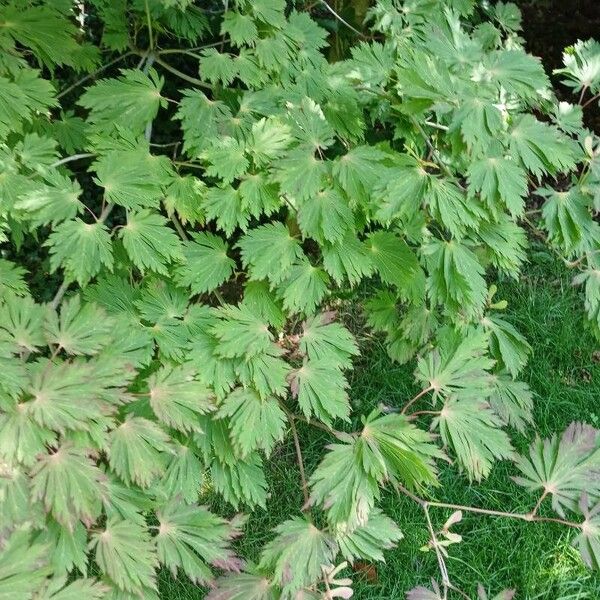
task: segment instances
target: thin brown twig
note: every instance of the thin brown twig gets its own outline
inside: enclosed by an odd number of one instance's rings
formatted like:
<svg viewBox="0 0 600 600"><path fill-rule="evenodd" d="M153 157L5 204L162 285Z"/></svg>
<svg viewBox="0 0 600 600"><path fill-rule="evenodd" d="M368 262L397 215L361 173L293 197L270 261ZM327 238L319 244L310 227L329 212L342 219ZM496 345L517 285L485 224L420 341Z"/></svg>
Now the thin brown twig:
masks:
<svg viewBox="0 0 600 600"><path fill-rule="evenodd" d="M303 460L298 434L296 429L294 416L288 413L289 421L294 443L297 461L299 469L304 500L304 504L307 505L309 501L308 485L306 478Z"/></svg>
<svg viewBox="0 0 600 600"><path fill-rule="evenodd" d="M58 93L55 99L59 99L96 76L105 70L116 64L127 57L132 55L135 52L129 51L102 66L94 72L87 75Z"/></svg>
<svg viewBox="0 0 600 600"><path fill-rule="evenodd" d="M89 158L96 156L94 153L81 153L65 157L51 164L48 168L55 168L64 164L82 159Z"/></svg>
<svg viewBox="0 0 600 600"><path fill-rule="evenodd" d="M459 510L492 516L511 518L531 522L545 522L556 523L579 529L581 528L581 524L563 519L547 517L540 517L533 514L533 511L528 513L515 513L462 505L426 500L416 495L398 483L397 489L403 494L410 498L421 506L428 506L455 510Z"/></svg>
<svg viewBox="0 0 600 600"><path fill-rule="evenodd" d="M543 501L546 497L548 493L548 490L544 490L543 494L542 494L534 507L530 513L531 517L534 517L539 509Z"/></svg>
<svg viewBox="0 0 600 600"><path fill-rule="evenodd" d="M426 503L421 505L425 514L428 528L431 538L431 542L433 545L436 555L441 576L442 576L442 583L445 588L451 587L451 584L445 562L439 546L429 513L428 505Z"/></svg>
<svg viewBox="0 0 600 600"><path fill-rule="evenodd" d="M347 27L359 36L363 38L369 37L362 32L358 30L350 24L344 19L324 0L320 0L321 4L338 20Z"/></svg>
<svg viewBox="0 0 600 600"><path fill-rule="evenodd" d="M184 73L173 67L158 56L156 56L155 59L156 63L162 66L163 68L182 79L199 87L212 90L212 86L211 86L196 78L190 76Z"/></svg>
<svg viewBox="0 0 600 600"><path fill-rule="evenodd" d="M405 414L408 409L417 401L427 393L431 391L432 391L433 387L429 386L428 387L422 390L405 405L401 411L400 414Z"/></svg>
<svg viewBox="0 0 600 600"><path fill-rule="evenodd" d="M178 219L175 213L170 214L170 218L177 232L183 241L188 241L189 239L186 233Z"/></svg>
<svg viewBox="0 0 600 600"><path fill-rule="evenodd" d="M596 100L600 99L600 94L596 94L585 102L582 106L582 108L585 108L590 104Z"/></svg>

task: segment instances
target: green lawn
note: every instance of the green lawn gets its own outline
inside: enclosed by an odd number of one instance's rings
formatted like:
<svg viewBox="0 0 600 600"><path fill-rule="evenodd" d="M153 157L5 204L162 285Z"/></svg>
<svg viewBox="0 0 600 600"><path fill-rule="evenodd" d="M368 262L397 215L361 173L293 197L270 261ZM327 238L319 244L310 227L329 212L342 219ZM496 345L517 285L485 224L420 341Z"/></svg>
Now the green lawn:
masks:
<svg viewBox="0 0 600 600"><path fill-rule="evenodd" d="M531 342L533 353L524 376L536 394L535 420L542 436L561 431L573 420L586 420L596 424L600 416L600 360L593 352L599 345L584 328L581 297L571 286L569 274L545 254L535 255L521 282L502 284L496 297L508 299L510 319ZM474 597L476 581L482 581L494 593L505 587L516 587L518 599L579 600L600 598L600 576L587 570L570 544L571 532L559 526L471 515L467 515L456 529L465 538L461 544L452 547L447 564L452 582ZM432 576L439 578L434 554L418 551L427 539L422 510L411 501L390 492L385 495L382 508L399 523L405 537L395 549L387 553L387 564L377 565L377 582L366 582L360 573L354 574L355 600L380 599L402 599L406 591L417 584L426 584ZM364 413L380 402L391 405L401 405L414 394L411 365L400 367L391 362L377 339L366 337L361 340L362 355L353 374L351 394L357 413ZM293 448L291 442L274 453L269 475L273 497L266 511L257 511L248 522L245 536L239 545L241 554L255 559L262 543L270 537L270 529L296 511L302 503ZM471 485L450 466L441 474L442 488L435 493L437 500L503 510L529 511L533 500L508 480L514 469L506 463L496 466L490 478L481 485ZM173 580L168 573L162 573L160 583L162 597L171 600L196 600L204 597L204 592L193 585ZM301 431L307 472L314 468L328 439L327 433ZM441 526L451 511L431 508L434 524ZM532 435L515 438L517 448L525 450Z"/></svg>

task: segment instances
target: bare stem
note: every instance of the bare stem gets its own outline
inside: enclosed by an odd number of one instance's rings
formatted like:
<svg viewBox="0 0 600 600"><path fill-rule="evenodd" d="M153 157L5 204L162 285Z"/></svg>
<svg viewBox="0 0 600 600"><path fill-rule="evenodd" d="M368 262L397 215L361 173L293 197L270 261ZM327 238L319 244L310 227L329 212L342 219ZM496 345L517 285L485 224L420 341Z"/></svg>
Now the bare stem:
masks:
<svg viewBox="0 0 600 600"><path fill-rule="evenodd" d="M582 102L586 91L588 90L587 85L584 85L582 89L577 103L581 105Z"/></svg>
<svg viewBox="0 0 600 600"><path fill-rule="evenodd" d="M148 34L149 38L149 44L151 51L154 47L153 31L152 26L150 12L148 2L148 0L145 0L145 9L147 21Z"/></svg>
<svg viewBox="0 0 600 600"><path fill-rule="evenodd" d="M57 94L56 99L60 99L62 97L66 95L81 85L85 83L99 74L103 71L107 69L121 61L127 57L132 55L133 51L129 51L102 66L94 72L87 75L76 82L70 86L66 88Z"/></svg>
<svg viewBox="0 0 600 600"><path fill-rule="evenodd" d="M430 386L422 390L405 405L402 410L400 414L405 414L408 409L416 402L427 393L434 389Z"/></svg>
<svg viewBox="0 0 600 600"><path fill-rule="evenodd" d="M582 108L585 108L590 104L596 100L600 99L600 94L596 94L596 95L586 101L582 106Z"/></svg>
<svg viewBox="0 0 600 600"><path fill-rule="evenodd" d="M442 576L442 583L445 588L447 588L451 586L446 565L442 554L439 548L439 544L431 520L427 503L421 505L425 514L427 524L431 538L431 542L433 545L436 555L441 576Z"/></svg>
<svg viewBox="0 0 600 600"><path fill-rule="evenodd" d="M199 87L212 90L212 86L211 86L196 78L190 76L184 73L173 67L162 59L160 57L156 56L154 60L166 70L177 76L182 79Z"/></svg>
<svg viewBox="0 0 600 600"><path fill-rule="evenodd" d="M161 55L178 54L190 54L194 56L199 57L199 55L195 55L194 53L201 50L218 46L222 43L220 41L212 43L206 45L189 48L177 48L161 49L156 52Z"/></svg>
<svg viewBox="0 0 600 600"><path fill-rule="evenodd" d="M66 292L70 284L70 282L65 278L58 289L50 304L55 311L60 304L64 295Z"/></svg>
<svg viewBox="0 0 600 600"><path fill-rule="evenodd" d="M532 518L536 515L543 501L546 497L549 491L545 490L541 496L532 510L530 514Z"/></svg>
<svg viewBox="0 0 600 600"><path fill-rule="evenodd" d="M64 164L86 158L90 158L96 155L93 153L81 153L79 154L75 154L61 159L51 164L49 168L54 168Z"/></svg>
<svg viewBox="0 0 600 600"><path fill-rule="evenodd" d="M183 241L187 241L189 239L185 231L177 218L176 213L171 213L170 218L176 230L180 237Z"/></svg>
<svg viewBox="0 0 600 600"><path fill-rule="evenodd" d="M98 216L98 221L99 223L103 223L105 221L112 211L114 207L114 204L108 203L104 206L104 207L99 217Z"/></svg>
<svg viewBox="0 0 600 600"><path fill-rule="evenodd" d="M321 0L321 4L338 20L347 27L359 36L363 38L368 37L365 34L355 28L345 20L332 8L329 5L325 0Z"/></svg>
<svg viewBox="0 0 600 600"><path fill-rule="evenodd" d="M439 168L445 172L449 177L454 177L452 173L446 165L442 160L437 150L430 140L428 135L421 125L418 120L413 117L412 116L411 121L416 129L419 131L431 153L431 156L433 156L439 166ZM464 187L461 183L457 181L456 183L464 192Z"/></svg>
<svg viewBox="0 0 600 600"><path fill-rule="evenodd" d="M547 522L556 523L579 529L581 528L581 524L563 519L542 517L536 516L533 512L527 513L519 513L500 511L469 506L433 501L429 501L419 497L405 488L401 485L397 485L398 490L403 494L410 498L421 506L426 506L459 510L480 514L516 519L531 522Z"/></svg>
<svg viewBox="0 0 600 600"><path fill-rule="evenodd" d="M440 411L424 410L420 411L416 411L406 416L409 418L414 418L418 416L425 415L440 415Z"/></svg>
<svg viewBox="0 0 600 600"><path fill-rule="evenodd" d="M302 454L294 417L291 413L288 413L289 421L294 443L297 461L300 473L303 494L304 500L304 504L307 505L309 500L308 487L305 472Z"/></svg>

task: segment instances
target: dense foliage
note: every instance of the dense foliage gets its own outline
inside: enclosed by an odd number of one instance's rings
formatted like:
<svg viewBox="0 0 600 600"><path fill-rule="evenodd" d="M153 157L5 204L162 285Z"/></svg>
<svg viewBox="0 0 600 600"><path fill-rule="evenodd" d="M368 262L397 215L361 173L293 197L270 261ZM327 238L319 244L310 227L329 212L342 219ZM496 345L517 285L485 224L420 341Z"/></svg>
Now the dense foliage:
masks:
<svg viewBox="0 0 600 600"><path fill-rule="evenodd" d="M63 600L157 598L156 572L162 567L211 589L211 600L349 599L353 584L342 569L355 560L378 561L403 535L377 505L383 491L407 494L424 509L441 582L407 592L412 600L435 600L456 592L444 563L463 513L454 511L441 531L434 531L428 511L446 507L437 474L440 461L452 461L470 483L486 478L496 460L514 461L515 482L532 493L532 511L504 517L557 522L576 530L574 542L590 567L600 564L600 434L581 422L547 440L536 439L525 457L514 452L511 435L532 432L532 392L518 377L529 356L529 344L511 323L507 300L495 298L495 279L518 276L526 260L528 235L540 238L577 273L591 327L600 333L600 230L594 216L600 208L600 142L582 125L583 109L600 94L600 46L591 40L568 49L559 75L579 97L578 104L558 100L539 60L523 51L519 12L513 4L452 0L378 1L368 12L369 34L358 34L346 60L327 56L328 33L315 19L347 29L348 24L327 5L293 6L281 0L236 0L220 6L186 0L0 0L0 232L0 597ZM390 357L399 362L414 361L419 394L364 416L352 412L346 376L361 348L335 310L361 282L365 290L364 325L385 338ZM244 517L232 511L264 510L270 495L263 467L287 435L294 441L305 502L273 531L256 565L237 555L235 537L243 535ZM306 474L295 424L301 420L326 431L332 440L315 471ZM201 505L208 489L222 497L222 517ZM556 517L538 515L548 502Z"/></svg>

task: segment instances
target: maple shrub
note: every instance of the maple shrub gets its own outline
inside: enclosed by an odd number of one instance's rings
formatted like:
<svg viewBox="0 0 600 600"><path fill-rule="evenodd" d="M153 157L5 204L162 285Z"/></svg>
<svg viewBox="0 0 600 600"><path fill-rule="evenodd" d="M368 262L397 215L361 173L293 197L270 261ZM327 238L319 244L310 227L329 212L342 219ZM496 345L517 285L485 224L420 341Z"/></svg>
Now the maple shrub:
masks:
<svg viewBox="0 0 600 600"><path fill-rule="evenodd" d="M539 59L524 52L519 11L513 4L452 0L377 1L368 11L364 33L356 32L347 58L337 61L328 50L328 31L316 22L324 17L346 31L352 26L324 2L306 5L275 0L231 0L223 4L188 0L0 0L0 597L63 600L158 598L157 571L162 568L205 587L208 600L349 599L353 594L350 563L379 561L403 536L397 525L377 507L383 494L404 494L418 504L440 571L438 582L406 591L412 600L469 597L453 585L445 562L464 510L491 516L562 523L590 568L600 563L600 435L590 424L574 423L548 440L535 439L525 456L514 451L510 438L517 432L534 437L533 393L519 378L531 348L511 322L506 300L495 298L494 279L519 277L527 258L527 237L537 236L574 271L591 327L600 332L600 229L593 217L600 208L600 144L582 124L583 112L600 94L600 45L590 40L567 49L559 76L574 91L573 102L558 101ZM418 394L362 416L351 408L348 374L358 353L357 326L381 336L393 361L413 364ZM531 511L520 513L446 504L437 469L450 461L469 486L487 477L496 461L513 461L514 483L531 493ZM272 530L254 563L244 557L239 545L248 512L269 510L282 499L270 493L265 471L283 442L297 455L298 507ZM329 439L314 470L304 468L298 425ZM362 300L353 307L353 334L341 318L360 284ZM432 526L432 510L450 516L439 532ZM497 599L511 599L513 590L494 590Z"/></svg>

